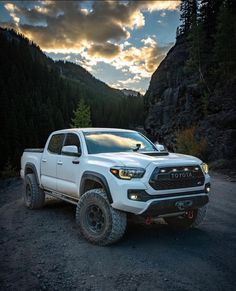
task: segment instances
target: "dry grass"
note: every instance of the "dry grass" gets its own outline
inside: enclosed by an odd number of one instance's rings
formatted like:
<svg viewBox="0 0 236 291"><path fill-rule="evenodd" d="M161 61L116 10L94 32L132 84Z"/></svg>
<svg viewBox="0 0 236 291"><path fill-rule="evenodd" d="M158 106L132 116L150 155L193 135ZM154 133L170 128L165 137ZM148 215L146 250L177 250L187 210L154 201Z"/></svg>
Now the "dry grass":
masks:
<svg viewBox="0 0 236 291"><path fill-rule="evenodd" d="M205 151L206 147L206 141L204 137L199 140L198 141L195 137L196 128L194 127L190 127L192 128L185 129L176 133L176 150L177 152L186 154L196 156L201 158L203 155Z"/></svg>

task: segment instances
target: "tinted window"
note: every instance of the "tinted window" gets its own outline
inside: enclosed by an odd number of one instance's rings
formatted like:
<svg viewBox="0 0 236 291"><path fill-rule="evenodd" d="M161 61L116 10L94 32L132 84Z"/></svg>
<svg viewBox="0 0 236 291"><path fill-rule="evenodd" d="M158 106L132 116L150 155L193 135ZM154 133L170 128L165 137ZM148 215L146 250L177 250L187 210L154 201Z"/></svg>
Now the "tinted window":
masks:
<svg viewBox="0 0 236 291"><path fill-rule="evenodd" d="M90 154L102 153L117 152L127 152L138 151L143 152L152 151L156 151L155 147L151 143L150 141L143 136L137 132L109 132L85 132L84 134L89 155Z"/></svg>
<svg viewBox="0 0 236 291"><path fill-rule="evenodd" d="M63 134L56 134L52 136L48 146L48 149L51 153L60 154L64 138L65 135Z"/></svg>
<svg viewBox="0 0 236 291"><path fill-rule="evenodd" d="M67 146L72 145L77 146L78 152L82 151L80 149L80 142L79 137L75 134L69 133L69 135L68 133L65 141L64 146Z"/></svg>

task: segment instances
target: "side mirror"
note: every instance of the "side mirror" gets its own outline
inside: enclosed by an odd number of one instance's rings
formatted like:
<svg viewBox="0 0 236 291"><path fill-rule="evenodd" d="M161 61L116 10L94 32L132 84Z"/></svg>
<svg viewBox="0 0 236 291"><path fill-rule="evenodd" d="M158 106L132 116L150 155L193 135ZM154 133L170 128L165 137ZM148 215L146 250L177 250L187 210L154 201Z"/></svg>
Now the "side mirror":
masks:
<svg viewBox="0 0 236 291"><path fill-rule="evenodd" d="M158 144L160 143L155 143L155 146L157 150L161 152L166 151L167 151L167 150L164 145Z"/></svg>
<svg viewBox="0 0 236 291"><path fill-rule="evenodd" d="M81 152L79 152L77 146L71 145L67 146L63 146L62 149L62 154L70 156L75 156L79 157L81 154Z"/></svg>

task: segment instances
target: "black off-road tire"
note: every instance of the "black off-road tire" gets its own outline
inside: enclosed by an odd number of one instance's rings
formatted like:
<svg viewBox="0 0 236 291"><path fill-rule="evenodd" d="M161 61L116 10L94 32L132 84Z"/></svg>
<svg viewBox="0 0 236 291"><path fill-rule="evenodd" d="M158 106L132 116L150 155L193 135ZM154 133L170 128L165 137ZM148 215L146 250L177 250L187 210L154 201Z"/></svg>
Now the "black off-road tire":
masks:
<svg viewBox="0 0 236 291"><path fill-rule="evenodd" d="M23 194L24 200L26 207L30 208L31 209L38 209L43 207L45 202L45 195L44 191L40 188L36 180L36 178L34 174L27 174L25 178L24 189Z"/></svg>
<svg viewBox="0 0 236 291"><path fill-rule="evenodd" d="M80 199L77 205L76 214L76 221L79 227L80 233L89 241L94 244L103 246L112 244L116 242L121 239L125 232L126 228L127 220L126 213L120 211L115 209L111 206L103 189L94 189L86 192ZM101 229L92 229L99 226L99 222L90 221L94 218L94 211L96 208L95 215L98 210L100 216L99 216L98 220L101 219ZM93 213L92 218L90 217L92 211ZM96 223L96 226L92 225ZM93 206L94 210L92 210Z"/></svg>
<svg viewBox="0 0 236 291"><path fill-rule="evenodd" d="M176 230L185 230L187 229L196 227L200 225L204 220L206 216L207 210L207 206L204 206L204 207L197 209L194 210L192 218L188 218L188 216L187 215L183 215L175 217L168 217L164 218L164 219L170 227Z"/></svg>

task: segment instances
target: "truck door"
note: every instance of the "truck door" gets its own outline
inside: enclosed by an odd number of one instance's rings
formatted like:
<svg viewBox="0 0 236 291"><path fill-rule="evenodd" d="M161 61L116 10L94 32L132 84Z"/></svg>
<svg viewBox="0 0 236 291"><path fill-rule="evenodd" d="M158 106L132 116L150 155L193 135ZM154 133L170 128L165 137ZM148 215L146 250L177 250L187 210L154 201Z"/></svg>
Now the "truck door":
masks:
<svg viewBox="0 0 236 291"><path fill-rule="evenodd" d="M57 163L57 191L61 193L67 194L75 197L78 198L79 189L78 188L78 181L80 181L81 172L81 162L80 157L67 155L62 152L60 158L60 163ZM78 152L81 152L81 145L80 140L78 135L74 133L68 133L65 139L64 146L76 146L78 150Z"/></svg>
<svg viewBox="0 0 236 291"><path fill-rule="evenodd" d="M49 190L53 190L56 191L57 169L57 164L60 159L61 153L61 149L64 141L65 135L66 134L55 134L51 136L51 137L48 144L46 144L43 154L41 162L41 182L44 188Z"/></svg>

